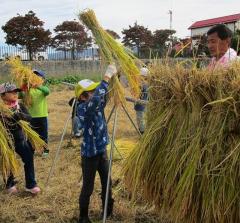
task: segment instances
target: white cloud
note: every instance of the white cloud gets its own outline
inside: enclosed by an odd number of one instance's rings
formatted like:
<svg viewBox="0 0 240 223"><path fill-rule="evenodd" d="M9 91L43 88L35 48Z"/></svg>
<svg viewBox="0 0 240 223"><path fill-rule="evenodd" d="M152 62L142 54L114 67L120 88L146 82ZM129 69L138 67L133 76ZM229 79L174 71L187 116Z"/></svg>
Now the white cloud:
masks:
<svg viewBox="0 0 240 223"><path fill-rule="evenodd" d="M194 22L199 20L212 18L231 14L240 13L240 1L238 0L188 0L120 0L122 1L110 0L49 0L45 1L33 0L0 0L0 16L1 14L0 26L4 25L7 21L18 13L23 15L30 10L33 10L41 20L45 21L45 27L52 31L55 26L66 20L76 19L78 11L86 8L90 8L94 10L99 20L103 27L114 30L120 34L123 29L131 25L136 21L140 24L145 26L152 30L169 28L170 19L168 12L171 8L173 12L173 28L177 31L177 35L180 37L188 36L190 33L187 28ZM2 30L0 30L0 42L4 42L4 34Z"/></svg>

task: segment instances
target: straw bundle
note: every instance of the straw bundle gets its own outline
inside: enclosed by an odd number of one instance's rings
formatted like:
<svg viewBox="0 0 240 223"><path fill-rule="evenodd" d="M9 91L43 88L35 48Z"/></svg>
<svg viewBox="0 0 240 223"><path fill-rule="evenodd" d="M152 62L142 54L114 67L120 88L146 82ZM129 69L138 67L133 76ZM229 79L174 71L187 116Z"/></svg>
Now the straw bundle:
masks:
<svg viewBox="0 0 240 223"><path fill-rule="evenodd" d="M87 10L80 13L79 18L91 31L95 39L96 43L99 47L101 57L105 62L109 64L116 63L120 69L122 73L126 76L130 86L132 95L138 97L140 92L139 81L139 70L134 61L137 60L132 53L131 53L119 43L115 40L114 40L112 36L102 28L97 19L93 10ZM123 96L117 92L124 92L123 87L120 85L118 80L112 80L118 84L113 84L113 91L116 91L111 95L114 95L115 99L115 104L118 100L116 98L118 98L121 102L125 100ZM114 79L118 79L115 76Z"/></svg>
<svg viewBox="0 0 240 223"><path fill-rule="evenodd" d="M44 80L40 77L33 73L32 69L29 67L25 65L23 65L19 58L11 58L7 63L10 65L12 77L13 77L13 81L17 83L17 85L21 87L25 91L25 95L23 99L24 104L28 107L31 105L31 97L29 93L29 91L30 87L35 86L39 86L43 84Z"/></svg>
<svg viewBox="0 0 240 223"><path fill-rule="evenodd" d="M227 69L216 69L212 71L206 69L198 70L194 68L186 69L180 65L172 66L158 64L152 67L152 74L150 84L150 100L147 115L147 128L144 135L138 145L127 160L124 170L126 184L135 196L140 191L146 200L155 206L163 216L174 222L197 223L233 223L240 222L240 119L240 63L236 63Z"/></svg>
<svg viewBox="0 0 240 223"><path fill-rule="evenodd" d="M24 86L28 89L33 85L42 85L44 81L43 80L42 78L33 73L32 69L29 67L25 65L23 65L19 58L11 58L7 63L9 64L11 69L11 73L13 77L13 81L17 83L18 86Z"/></svg>
<svg viewBox="0 0 240 223"><path fill-rule="evenodd" d="M11 116L11 112L10 111L4 104L0 103L0 172L2 172L3 179L6 180L10 173L11 172L15 174L17 172L18 168L18 162L15 155L14 150L13 141L12 137L6 129L5 127L5 123L2 121L1 121L3 117L9 117Z"/></svg>

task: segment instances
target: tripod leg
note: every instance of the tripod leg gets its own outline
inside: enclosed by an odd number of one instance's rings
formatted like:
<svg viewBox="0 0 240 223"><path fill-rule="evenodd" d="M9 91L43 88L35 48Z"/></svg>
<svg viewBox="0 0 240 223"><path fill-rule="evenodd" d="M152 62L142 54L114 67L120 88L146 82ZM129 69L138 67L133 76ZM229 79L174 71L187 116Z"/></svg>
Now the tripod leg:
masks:
<svg viewBox="0 0 240 223"><path fill-rule="evenodd" d="M45 187L46 186L47 187L49 183L50 177L52 176L54 168L58 158L62 144L66 131L67 127L72 115L72 110L71 110L66 122L65 121L65 125L63 129L62 136L61 134L61 139L58 146L55 157L54 159L49 173L48 176L46 183ZM75 102L75 98L72 106L72 108Z"/></svg>
<svg viewBox="0 0 240 223"><path fill-rule="evenodd" d="M114 105L110 113L108 118L107 119L106 123L108 124L115 109L115 105Z"/></svg>
<svg viewBox="0 0 240 223"><path fill-rule="evenodd" d="M109 162L109 166L108 175L107 184L105 200L104 212L103 219L103 223L106 223L107 212L108 200L109 194L109 190L111 174L112 164L113 156L114 142L116 129L117 119L117 106L115 110L114 120L113 129L112 133L111 146Z"/></svg>
<svg viewBox="0 0 240 223"><path fill-rule="evenodd" d="M134 127L136 131L137 131L140 136L141 136L141 134L139 130L136 126L134 122L128 112L124 105L122 103L122 107L130 121Z"/></svg>
<svg viewBox="0 0 240 223"><path fill-rule="evenodd" d="M123 157L117 147L114 141L114 146L119 155L120 155L121 159L123 159ZM111 138L110 141L111 143Z"/></svg>

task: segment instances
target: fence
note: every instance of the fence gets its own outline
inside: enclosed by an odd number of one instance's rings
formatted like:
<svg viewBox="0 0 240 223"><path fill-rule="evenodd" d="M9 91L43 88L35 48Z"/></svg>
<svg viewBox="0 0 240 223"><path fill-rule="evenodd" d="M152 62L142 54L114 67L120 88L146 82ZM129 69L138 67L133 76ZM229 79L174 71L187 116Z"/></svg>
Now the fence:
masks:
<svg viewBox="0 0 240 223"><path fill-rule="evenodd" d="M72 50L74 51L66 50L57 50L54 48L48 47L46 50L37 52L32 55L32 60L36 60L40 61L47 60L98 60L99 58L98 48L89 48L81 50ZM30 60L30 56L28 52L24 49L18 47L10 46L0 46L0 60L5 60L9 58L10 57L18 57L22 60Z"/></svg>

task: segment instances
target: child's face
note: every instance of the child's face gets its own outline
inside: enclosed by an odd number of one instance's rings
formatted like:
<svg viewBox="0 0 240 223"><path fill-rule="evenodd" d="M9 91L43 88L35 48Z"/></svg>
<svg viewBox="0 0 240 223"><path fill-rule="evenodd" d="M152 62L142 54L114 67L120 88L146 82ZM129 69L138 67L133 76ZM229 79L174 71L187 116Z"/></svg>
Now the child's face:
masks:
<svg viewBox="0 0 240 223"><path fill-rule="evenodd" d="M84 101L88 101L89 100L93 97L94 91L95 90L91 91L85 92L85 94L80 95L80 100Z"/></svg>
<svg viewBox="0 0 240 223"><path fill-rule="evenodd" d="M6 93L1 95L2 100L5 102L14 102L18 100L18 93L15 91L11 91L13 92L6 92Z"/></svg>

